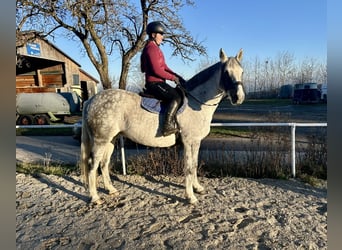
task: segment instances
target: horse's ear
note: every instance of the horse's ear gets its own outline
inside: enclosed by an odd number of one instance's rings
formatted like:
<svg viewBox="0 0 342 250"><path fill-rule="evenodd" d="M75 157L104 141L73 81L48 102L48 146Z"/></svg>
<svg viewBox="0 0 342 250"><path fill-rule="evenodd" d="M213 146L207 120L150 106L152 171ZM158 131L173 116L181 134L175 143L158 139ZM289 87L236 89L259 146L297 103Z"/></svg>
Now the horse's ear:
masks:
<svg viewBox="0 0 342 250"><path fill-rule="evenodd" d="M243 50L241 48L236 56L236 59L240 62L242 59L243 54Z"/></svg>
<svg viewBox="0 0 342 250"><path fill-rule="evenodd" d="M221 47L220 52L220 58L221 62L225 62L229 59L228 58L223 49Z"/></svg>

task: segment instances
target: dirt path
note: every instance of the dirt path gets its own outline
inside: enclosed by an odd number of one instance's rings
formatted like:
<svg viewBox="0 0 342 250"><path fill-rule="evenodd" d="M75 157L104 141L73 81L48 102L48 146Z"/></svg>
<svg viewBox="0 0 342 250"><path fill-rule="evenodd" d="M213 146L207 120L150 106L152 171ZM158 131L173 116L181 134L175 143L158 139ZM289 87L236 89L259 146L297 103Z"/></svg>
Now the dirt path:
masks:
<svg viewBox="0 0 342 250"><path fill-rule="evenodd" d="M327 249L327 193L326 184L319 188L314 188L296 180L284 180L228 178L214 179L200 178L207 189L207 194L199 196L200 203L194 206L185 204L183 198L183 181L181 177L121 176L112 177L115 186L121 193L119 198L115 199L105 194L101 188L100 193L107 202L101 206L89 205L87 196L78 176L68 176L60 177L42 174L36 178L22 174L16 174L16 237L17 249L235 249ZM98 184L103 187L101 177Z"/></svg>

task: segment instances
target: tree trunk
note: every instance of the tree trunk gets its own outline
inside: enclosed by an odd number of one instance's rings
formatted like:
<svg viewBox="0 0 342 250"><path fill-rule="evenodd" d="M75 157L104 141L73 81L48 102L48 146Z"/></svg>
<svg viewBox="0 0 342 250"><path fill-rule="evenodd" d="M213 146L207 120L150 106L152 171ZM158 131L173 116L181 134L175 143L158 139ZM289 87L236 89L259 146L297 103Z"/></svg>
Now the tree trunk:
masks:
<svg viewBox="0 0 342 250"><path fill-rule="evenodd" d="M104 89L110 89L112 88L112 84L108 74L104 74L103 76L100 75L101 82L103 86Z"/></svg>
<svg viewBox="0 0 342 250"><path fill-rule="evenodd" d="M112 83L109 76L108 65L104 65L103 63L102 67L97 67L97 70L99 74L101 83L102 83L103 89L111 89L112 87Z"/></svg>
<svg viewBox="0 0 342 250"><path fill-rule="evenodd" d="M119 87L121 89L126 89L127 85L127 79L130 66L130 63L132 59L138 52L142 50L146 43L147 42L143 40L144 35L141 35L137 41L134 47L129 50L125 53L123 53L122 59L121 76L120 74Z"/></svg>
<svg viewBox="0 0 342 250"><path fill-rule="evenodd" d="M126 55L124 55L122 61L121 73L119 83L119 89L126 89L127 85L127 81L129 69L130 66L129 59Z"/></svg>

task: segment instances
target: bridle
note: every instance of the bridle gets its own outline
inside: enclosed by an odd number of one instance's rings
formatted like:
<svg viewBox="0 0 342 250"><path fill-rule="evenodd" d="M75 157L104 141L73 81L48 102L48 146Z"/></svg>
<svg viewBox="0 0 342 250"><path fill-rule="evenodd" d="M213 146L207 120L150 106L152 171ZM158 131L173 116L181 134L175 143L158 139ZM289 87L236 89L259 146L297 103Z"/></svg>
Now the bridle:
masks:
<svg viewBox="0 0 342 250"><path fill-rule="evenodd" d="M184 83L177 85L186 95L191 97L192 98L197 102L202 105L209 106L215 106L219 105L219 104L223 98L224 97L228 95L227 92L231 90L235 87L238 87L239 85L243 86L242 82L241 81L233 82L230 76L226 75L223 68L225 67L225 63L222 64L222 65L220 81L224 83L228 81L228 83L223 86L222 92L218 93L214 98L214 99L222 96L222 97L218 103L210 104L208 104L200 100L189 92L189 91L186 90L185 86L181 85L186 83ZM225 86L228 85L233 86L234 84L237 86L231 87Z"/></svg>

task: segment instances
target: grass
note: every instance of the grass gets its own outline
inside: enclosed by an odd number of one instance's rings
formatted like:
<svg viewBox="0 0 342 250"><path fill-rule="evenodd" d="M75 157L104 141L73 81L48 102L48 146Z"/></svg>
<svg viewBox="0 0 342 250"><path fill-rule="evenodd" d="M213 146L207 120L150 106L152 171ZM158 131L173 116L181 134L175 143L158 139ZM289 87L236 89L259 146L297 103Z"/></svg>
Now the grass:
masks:
<svg viewBox="0 0 342 250"><path fill-rule="evenodd" d="M252 133L251 134L250 129L246 128L241 128L223 127L212 127L210 130L210 134L207 136L212 137L223 137L232 136L248 138L250 137Z"/></svg>
<svg viewBox="0 0 342 250"><path fill-rule="evenodd" d="M303 182L308 184L314 187L320 188L322 187L326 187L326 184L321 180L327 180L325 179L318 178L307 174L301 174L296 177L299 179Z"/></svg>
<svg viewBox="0 0 342 250"><path fill-rule="evenodd" d="M78 166L72 165L66 165L52 164L48 165L36 163L37 164L29 163L17 163L16 166L16 172L20 173L29 174L34 176L39 174L41 173L55 175L60 176L69 175L78 171Z"/></svg>
<svg viewBox="0 0 342 250"><path fill-rule="evenodd" d="M20 128L16 129L16 136L60 136L72 136L72 128L68 127L70 128L38 128L40 129L34 128Z"/></svg>
<svg viewBox="0 0 342 250"><path fill-rule="evenodd" d="M284 106L291 105L292 103L292 99L246 99L241 105L241 106L254 105L252 106L259 105L266 105L273 106L275 105L280 106ZM221 102L219 105L219 107L229 107L232 105L228 102Z"/></svg>
<svg viewBox="0 0 342 250"><path fill-rule="evenodd" d="M275 98L277 99L249 99L245 100L245 101L242 105L246 104L251 105L273 105L275 104L281 106L286 106L292 104L292 99L279 99Z"/></svg>

